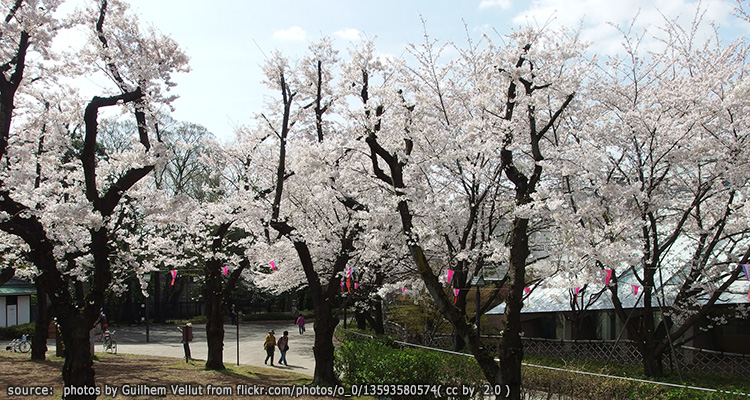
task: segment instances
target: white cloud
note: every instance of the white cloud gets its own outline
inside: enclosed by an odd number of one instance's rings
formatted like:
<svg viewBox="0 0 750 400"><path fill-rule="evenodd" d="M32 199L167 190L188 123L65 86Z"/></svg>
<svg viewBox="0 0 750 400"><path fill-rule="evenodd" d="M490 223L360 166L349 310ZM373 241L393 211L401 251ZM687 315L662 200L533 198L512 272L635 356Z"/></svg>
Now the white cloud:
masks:
<svg viewBox="0 0 750 400"><path fill-rule="evenodd" d="M275 38L286 40L306 40L306 33L301 27L297 26L293 26L288 29L276 31L273 35L274 39Z"/></svg>
<svg viewBox="0 0 750 400"><path fill-rule="evenodd" d="M343 39L350 40L356 40L360 38L360 33L357 29L351 28L348 28L334 32L335 35Z"/></svg>
<svg viewBox="0 0 750 400"><path fill-rule="evenodd" d="M511 8L512 5L511 0L481 0L479 7L481 9L496 7L498 7L502 9L507 9Z"/></svg>
<svg viewBox="0 0 750 400"><path fill-rule="evenodd" d="M521 25L543 26L549 24L583 28L582 38L594 43L593 51L609 53L622 51L622 35L611 24L627 29L632 24L635 33L647 28L649 33L642 47L654 49L659 44L650 37L659 34L657 27L664 25L664 19L674 20L683 27L688 27L694 16L697 5L706 12L704 22L714 20L720 23L725 22L731 13L731 3L724 0L706 0L702 2L696 2L689 0L665 0L655 3L651 0L634 0L615 2L605 2L598 0L533 0L530 7L513 17L513 24ZM705 24L706 34L711 34L709 25Z"/></svg>

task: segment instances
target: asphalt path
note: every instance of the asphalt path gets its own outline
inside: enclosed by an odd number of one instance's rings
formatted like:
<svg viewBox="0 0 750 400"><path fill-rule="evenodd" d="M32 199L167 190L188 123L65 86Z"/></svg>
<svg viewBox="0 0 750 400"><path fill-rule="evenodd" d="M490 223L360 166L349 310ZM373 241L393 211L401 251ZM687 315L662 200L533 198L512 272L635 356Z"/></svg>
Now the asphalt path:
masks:
<svg viewBox="0 0 750 400"><path fill-rule="evenodd" d="M298 327L291 322L272 321L243 323L239 325L239 364L275 368L313 376L315 363L313 354L314 332L312 323L306 324L303 336L299 334ZM184 350L181 341L182 334L176 329L177 325L150 325L149 330L149 343L146 342L146 325L131 327L114 327L118 354L133 354L184 358ZM274 366L264 365L266 354L263 345L265 337L270 329L275 330L276 339L280 338L286 329L289 333L289 350L286 357L289 365L279 365L278 361L280 354L277 347L274 356ZM237 353L238 344L237 335L237 326L226 324L225 329L223 360L225 367L238 364ZM192 358L198 362L207 360L207 347L205 325L193 325L193 340L190 344ZM102 343L97 341L95 345L95 352L103 352Z"/></svg>

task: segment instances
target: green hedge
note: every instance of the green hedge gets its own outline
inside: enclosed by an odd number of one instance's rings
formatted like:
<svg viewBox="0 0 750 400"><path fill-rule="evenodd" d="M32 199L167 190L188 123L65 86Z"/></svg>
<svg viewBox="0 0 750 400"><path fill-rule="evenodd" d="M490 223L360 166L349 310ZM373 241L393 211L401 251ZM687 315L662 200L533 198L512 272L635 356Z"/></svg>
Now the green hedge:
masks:
<svg viewBox="0 0 750 400"><path fill-rule="evenodd" d="M345 385L385 384L390 385L425 384L460 385L479 386L483 379L475 360L469 357L447 354L428 350L394 347L393 342L386 338L375 340L358 340L342 342L336 350L336 371ZM402 399L414 398L414 396L390 396L394 399ZM431 395L419 398L436 398Z"/></svg>
<svg viewBox="0 0 750 400"><path fill-rule="evenodd" d="M26 324L0 328L0 340L10 340L20 338L24 334L31 336L34 331L35 324L33 322Z"/></svg>
<svg viewBox="0 0 750 400"><path fill-rule="evenodd" d="M431 350L402 348L386 337L371 339L348 331L336 330L336 338L342 342L336 350L336 371L345 385L410 384L441 384L445 387L461 385L479 387L486 383L475 360L470 357L448 354ZM749 396L727 393L711 392L596 376L525 366L522 368L525 398L545 398L549 400L574 399L611 400L650 399L695 400L703 399L720 400L747 399ZM716 384L703 380L693 380L689 385L723 389L730 392L746 392L743 378L733 378L734 385ZM528 361L540 365L553 365L557 363L537 358ZM576 360L565 360L571 365L559 366L567 369L576 368ZM627 372L623 376L639 376L631 371L601 371L607 373ZM404 399L414 397L404 395ZM394 400L400 397L391 396Z"/></svg>

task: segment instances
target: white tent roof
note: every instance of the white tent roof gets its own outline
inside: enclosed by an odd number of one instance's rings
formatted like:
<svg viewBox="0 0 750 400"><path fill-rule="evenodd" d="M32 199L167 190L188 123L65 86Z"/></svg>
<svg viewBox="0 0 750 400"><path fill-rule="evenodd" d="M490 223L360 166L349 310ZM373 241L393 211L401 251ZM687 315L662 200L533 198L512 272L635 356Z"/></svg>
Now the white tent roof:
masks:
<svg viewBox="0 0 750 400"><path fill-rule="evenodd" d="M572 311L572 287L544 287L540 286L530 292L524 301L523 314ZM605 289L604 284L589 284L585 291L578 295L577 300L580 308L582 304L586 310L614 310L610 291ZM744 280L739 280L731 284L728 291L722 294L716 304L737 304L750 303L748 296L748 282ZM643 308L642 287L638 286L638 294L635 294L632 284L621 281L618 288L618 296L624 308ZM652 297L652 307L658 307L660 301L662 306L670 307L676 296L678 285L665 282L664 294L658 287ZM505 314L505 303L502 303L486 313L490 315Z"/></svg>

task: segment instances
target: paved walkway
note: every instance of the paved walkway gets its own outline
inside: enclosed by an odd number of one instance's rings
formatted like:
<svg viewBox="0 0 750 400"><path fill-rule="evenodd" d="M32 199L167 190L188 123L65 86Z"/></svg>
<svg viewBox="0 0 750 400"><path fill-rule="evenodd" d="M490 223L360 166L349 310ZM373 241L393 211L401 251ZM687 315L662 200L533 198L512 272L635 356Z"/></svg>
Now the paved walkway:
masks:
<svg viewBox="0 0 750 400"><path fill-rule="evenodd" d="M276 350L274 360L275 368L313 376L315 363L313 352L314 336L313 323L306 324L306 332L300 336L297 326L290 322L252 322L239 325L239 363L263 367L266 354L263 345L267 331L274 328L277 341L282 335L284 330L289 331L289 350L287 354L288 366L278 364L280 353ZM146 343L145 325L134 327L113 327L118 347L118 353L184 358L184 351L181 342L181 333L176 329L176 325L151 325L149 331L149 342ZM237 364L237 327L233 325L224 325L225 332L223 361L226 367ZM205 361L207 357L207 349L205 325L194 325L194 339L190 346L193 359ZM101 342L96 342L96 352L102 352L103 348Z"/></svg>

